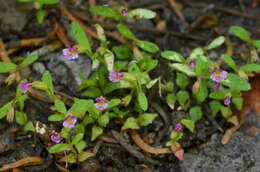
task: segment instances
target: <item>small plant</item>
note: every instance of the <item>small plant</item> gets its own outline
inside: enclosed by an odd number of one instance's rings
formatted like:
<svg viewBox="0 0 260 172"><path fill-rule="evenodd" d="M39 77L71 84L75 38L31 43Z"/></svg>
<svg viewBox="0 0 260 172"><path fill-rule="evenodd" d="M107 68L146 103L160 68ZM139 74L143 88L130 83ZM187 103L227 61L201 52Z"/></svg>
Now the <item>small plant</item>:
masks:
<svg viewBox="0 0 260 172"><path fill-rule="evenodd" d="M37 20L39 24L42 24L46 15L46 13L44 9L43 10L44 5L51 5L59 3L59 0L21 0L17 0L18 2L25 3L31 2L33 1L34 5L34 8L37 10L36 15Z"/></svg>
<svg viewBox="0 0 260 172"><path fill-rule="evenodd" d="M246 30L237 26L231 27L230 32L247 43L250 50L250 56L247 64L241 67L237 67L233 59L225 54L220 55L224 62L230 67L230 71L226 71L208 57L207 52L222 45L225 41L225 36L219 36L208 45L193 49L189 57L184 58L180 53L169 50L161 52L161 57L172 62L170 66L174 77L164 79L162 76L152 79L149 73L157 67L158 61L154 57L159 50L157 44L144 40L139 40L129 28L123 23L126 18L139 19L152 19L157 15L152 11L140 8L128 11L124 8L115 10L104 6L97 6L90 9L90 12L113 19L119 22L116 29L124 38L126 43L121 45L113 46L107 40L104 29L99 25L95 25L100 44L96 51L92 49L85 33L79 24L75 22L71 22L71 31L77 43L75 46L63 49L64 59L73 60L79 58L78 54L85 53L91 58L94 71L87 80L80 72L79 75L83 82L80 87L81 96L88 99L75 98L72 106L68 108L63 101L58 98L55 93L51 75L48 71L43 74L41 81L29 82L23 78L17 79L17 72L21 75L21 69L31 64L37 60L37 56L27 57L20 65L4 62L0 62L0 73L10 73L6 81L9 86L15 81L19 83L17 88L16 97L0 108L0 120L6 116L8 122L12 122L15 116L17 124L25 125L24 130L35 131L33 123L27 119L27 115L23 111L25 101L29 98L27 94L32 88L44 91L54 103L55 113L49 116L48 120L52 122L62 122L63 126L60 132L53 132L50 138L54 144L49 149L49 153L64 153L61 161L72 163L82 162L95 154L85 151L88 142L83 137L87 137L85 128L90 128L91 132L90 140L94 141L103 134L105 129L114 118L122 122L121 131L132 129L137 130L152 123L158 114L149 112L149 102L146 94L157 82L159 86L159 95L165 94L165 101L172 110L184 111L189 114L189 118L180 120L170 135L170 140L166 145L171 147L177 158L182 159L183 151L178 143L184 134L183 126L193 133L197 122L203 118L203 107L207 106L211 111L211 116L216 117L220 113L228 121L236 125L240 122L232 113L232 107L241 110L243 101L241 92L251 88L248 82L248 73L259 71L260 67L257 53L255 47L260 49L260 40L251 40ZM44 4L54 4L60 2L57 0L34 0L38 13L45 13L42 9ZM19 103L19 109L15 110L15 103ZM29 2L32 0L19 0L19 2Z"/></svg>

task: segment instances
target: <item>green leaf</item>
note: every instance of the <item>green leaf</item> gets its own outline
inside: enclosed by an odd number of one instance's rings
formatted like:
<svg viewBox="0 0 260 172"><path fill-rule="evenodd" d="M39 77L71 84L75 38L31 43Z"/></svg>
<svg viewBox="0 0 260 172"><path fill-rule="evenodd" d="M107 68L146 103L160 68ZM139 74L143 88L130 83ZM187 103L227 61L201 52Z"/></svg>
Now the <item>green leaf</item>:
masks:
<svg viewBox="0 0 260 172"><path fill-rule="evenodd" d="M241 70L248 73L260 71L260 65L258 64L247 64L243 66L240 68Z"/></svg>
<svg viewBox="0 0 260 172"><path fill-rule="evenodd" d="M121 102L121 100L119 99L113 99L109 101L108 104L107 109L114 107L120 104Z"/></svg>
<svg viewBox="0 0 260 172"><path fill-rule="evenodd" d="M222 45L225 41L225 37L224 36L220 36L216 38L209 44L209 45L205 47L205 50L210 50L218 47Z"/></svg>
<svg viewBox="0 0 260 172"><path fill-rule="evenodd" d="M184 74L177 72L176 84L182 89L184 89L188 86L189 82L189 78Z"/></svg>
<svg viewBox="0 0 260 172"><path fill-rule="evenodd" d="M230 73L228 73L227 76L227 78L223 81L220 83L232 89L238 89L236 90L246 91L251 89L251 87L249 83L243 79L238 77L237 75Z"/></svg>
<svg viewBox="0 0 260 172"><path fill-rule="evenodd" d="M221 100L225 99L227 91L228 90L217 90L215 91L211 93L210 93L209 97L213 99L220 100Z"/></svg>
<svg viewBox="0 0 260 172"><path fill-rule="evenodd" d="M180 53L173 51L163 51L161 54L162 57L169 60L178 62L185 63L185 59L184 58Z"/></svg>
<svg viewBox="0 0 260 172"><path fill-rule="evenodd" d="M85 126L81 123L79 124L77 124L75 125L73 130L74 130L76 134L85 133Z"/></svg>
<svg viewBox="0 0 260 172"><path fill-rule="evenodd" d="M128 12L128 16L132 18L135 18L133 17L138 16L138 19L151 19L155 17L156 15L156 13L150 10L141 8L137 8L137 9L132 10Z"/></svg>
<svg viewBox="0 0 260 172"><path fill-rule="evenodd" d="M36 17L39 24L42 24L44 20L45 16L45 11L43 10L38 10L36 14Z"/></svg>
<svg viewBox="0 0 260 172"><path fill-rule="evenodd" d="M201 48L196 48L194 49L193 49L191 53L189 58L192 60L194 60L199 56L203 56L204 52L205 51Z"/></svg>
<svg viewBox="0 0 260 172"><path fill-rule="evenodd" d="M32 83L32 87L38 89L46 91L48 91L48 87L49 88L47 84L43 82L39 81L35 81Z"/></svg>
<svg viewBox="0 0 260 172"><path fill-rule="evenodd" d="M123 130L128 129L139 129L140 128L138 124L137 123L136 119L134 117L131 117L127 118L127 119L122 128Z"/></svg>
<svg viewBox="0 0 260 172"><path fill-rule="evenodd" d="M104 56L105 62L107 66L108 71L112 71L113 70L114 62L114 54L110 51L107 49L105 52Z"/></svg>
<svg viewBox="0 0 260 172"><path fill-rule="evenodd" d="M60 121L64 119L65 118L65 114L54 114L48 117L49 122L50 121Z"/></svg>
<svg viewBox="0 0 260 172"><path fill-rule="evenodd" d="M232 116L232 112L230 108L229 107L221 106L221 108L220 108L222 116L227 119Z"/></svg>
<svg viewBox="0 0 260 172"><path fill-rule="evenodd" d="M227 65L233 69L235 71L237 71L237 68L235 63L233 59L229 56L225 54L222 54L221 57Z"/></svg>
<svg viewBox="0 0 260 172"><path fill-rule="evenodd" d="M189 128L189 131L193 133L195 128L195 122L193 120L183 119L182 118L181 122L188 130Z"/></svg>
<svg viewBox="0 0 260 172"><path fill-rule="evenodd" d="M203 114L200 107L192 107L189 112L189 117L190 115L191 121L192 119L195 123L201 119Z"/></svg>
<svg viewBox="0 0 260 172"><path fill-rule="evenodd" d="M35 128L32 122L33 121L29 121L24 127L25 132L26 131L30 131L35 132Z"/></svg>
<svg viewBox="0 0 260 172"><path fill-rule="evenodd" d="M27 116L24 112L16 111L15 112L16 122L20 125L25 125L27 122Z"/></svg>
<svg viewBox="0 0 260 172"><path fill-rule="evenodd" d="M156 113L143 113L145 114L140 114L138 118L138 120L141 126L146 126L152 123L154 119L158 116Z"/></svg>
<svg viewBox="0 0 260 172"><path fill-rule="evenodd" d="M26 58L25 58L21 64L20 63L19 67L22 68L31 64L35 62L38 58L38 56L30 56Z"/></svg>
<svg viewBox="0 0 260 172"><path fill-rule="evenodd" d="M171 67L179 71L184 73L190 77L192 77L196 76L196 73L194 71L189 65L185 64L177 63L172 63L174 64L170 64L170 68Z"/></svg>
<svg viewBox="0 0 260 172"><path fill-rule="evenodd" d="M114 46L112 49L116 55L117 58L122 59L126 59L130 58L131 53L128 47L129 46L124 45L120 45L118 46Z"/></svg>
<svg viewBox="0 0 260 172"><path fill-rule="evenodd" d="M214 100L210 102L209 107L210 105L211 114L213 117L217 117L216 116L220 109L221 105L222 104L218 101Z"/></svg>
<svg viewBox="0 0 260 172"><path fill-rule="evenodd" d="M137 39L136 44L137 46L150 53L156 53L159 49L157 45L153 43L148 41L138 40Z"/></svg>
<svg viewBox="0 0 260 172"><path fill-rule="evenodd" d="M47 86L48 84L48 86L50 90L52 95L54 95L54 89L52 81L52 77L49 71L45 71L43 75L42 76L42 80Z"/></svg>
<svg viewBox="0 0 260 172"><path fill-rule="evenodd" d="M209 62L207 58L208 57L203 56L199 55L201 56L197 56L196 60L195 71L197 74L197 76L201 75L201 73L207 73L209 67L208 66Z"/></svg>
<svg viewBox="0 0 260 172"><path fill-rule="evenodd" d="M94 87L88 87L87 90L83 91L81 94L81 96L87 96L85 97L95 98L100 96L101 94L101 92L98 88Z"/></svg>
<svg viewBox="0 0 260 172"><path fill-rule="evenodd" d="M61 158L60 162L61 161L73 164L77 162L77 154L73 153L68 153L70 154L66 154L63 158Z"/></svg>
<svg viewBox="0 0 260 172"><path fill-rule="evenodd" d="M88 116L86 116L83 121L83 125L86 126L89 124L93 123L94 121L92 117Z"/></svg>
<svg viewBox="0 0 260 172"><path fill-rule="evenodd" d="M243 98L241 97L232 97L232 102L236 107L238 110L241 110L243 105Z"/></svg>
<svg viewBox="0 0 260 172"><path fill-rule="evenodd" d="M97 24L95 24L95 25L97 32L98 38L101 42L105 42L106 40L106 38L104 30L101 25Z"/></svg>
<svg viewBox="0 0 260 172"><path fill-rule="evenodd" d="M184 134L180 132L176 132L174 130L171 134L170 139L171 137L171 139L174 143L181 139L183 135Z"/></svg>
<svg viewBox="0 0 260 172"><path fill-rule="evenodd" d="M260 40L257 40L253 41L253 43L256 48L260 48Z"/></svg>
<svg viewBox="0 0 260 172"><path fill-rule="evenodd" d="M53 146L49 149L50 154L51 153L57 153L62 152L69 148L70 148L69 144L57 144Z"/></svg>
<svg viewBox="0 0 260 172"><path fill-rule="evenodd" d="M109 118L108 115L105 114L99 117L101 118L98 119L98 123L101 127L105 127L109 122Z"/></svg>
<svg viewBox="0 0 260 172"><path fill-rule="evenodd" d="M171 93L172 94L168 94L166 97L166 101L169 107L173 110L175 106L176 98L176 96L175 95Z"/></svg>
<svg viewBox="0 0 260 172"><path fill-rule="evenodd" d="M38 0L38 2L43 4L50 5L56 4L60 1L58 0Z"/></svg>
<svg viewBox="0 0 260 172"><path fill-rule="evenodd" d="M189 97L190 99L189 94L187 91L180 91L176 94L177 100L181 106L184 110L188 110L187 109L189 106L190 102Z"/></svg>
<svg viewBox="0 0 260 172"><path fill-rule="evenodd" d="M166 91L171 92L173 92L174 87L174 83L170 81L166 83Z"/></svg>
<svg viewBox="0 0 260 172"><path fill-rule="evenodd" d="M125 25L123 24L119 24L118 23L117 28L121 35L125 37L126 38L133 40L136 40L136 38L133 33L132 33L130 29L127 29L129 28Z"/></svg>
<svg viewBox="0 0 260 172"><path fill-rule="evenodd" d="M0 62L0 73L8 73L6 72L12 71L17 69L17 65L13 63L9 62Z"/></svg>
<svg viewBox="0 0 260 172"><path fill-rule="evenodd" d="M29 97L26 93L25 95L23 95L20 97L18 99L19 106L21 111L23 111L24 107L24 103L28 98Z"/></svg>
<svg viewBox="0 0 260 172"><path fill-rule="evenodd" d="M92 129L91 141L93 141L99 136L103 133L103 129L99 127L95 126L93 126Z"/></svg>
<svg viewBox="0 0 260 172"><path fill-rule="evenodd" d="M202 79L200 79L199 88L197 92L193 92L193 95L199 103L201 103L207 98L208 94L208 90L206 85L206 81Z"/></svg>
<svg viewBox="0 0 260 172"><path fill-rule="evenodd" d="M65 114L67 111L65 104L63 103L64 102L58 99L56 99L55 102L55 107L58 112Z"/></svg>
<svg viewBox="0 0 260 172"><path fill-rule="evenodd" d="M145 111L148 109L148 102L146 96L143 92L139 92L141 93L138 93L138 102L141 108Z"/></svg>
<svg viewBox="0 0 260 172"><path fill-rule="evenodd" d="M84 31L80 25L81 24L75 23L77 22L72 22L71 25L71 31L73 35L73 36L77 42L80 46L84 46L90 54L89 55L93 54L92 53L92 51L87 37Z"/></svg>
<svg viewBox="0 0 260 172"><path fill-rule="evenodd" d="M94 104L93 101L94 100L90 100L80 99L78 100L77 100L69 110L70 113L77 117L79 117L83 114Z"/></svg>
<svg viewBox="0 0 260 172"><path fill-rule="evenodd" d="M131 82L123 80L119 80L119 82L115 83L113 83L111 82L106 85L104 90L104 94L107 94L115 90L120 89L128 88L132 88L133 86L131 83Z"/></svg>
<svg viewBox="0 0 260 172"><path fill-rule="evenodd" d="M247 41L245 42L250 42L251 40L248 32L243 28L239 26L233 26L229 29L231 30L229 31L237 37L241 39L242 40Z"/></svg>
<svg viewBox="0 0 260 172"><path fill-rule="evenodd" d="M106 6L96 6L92 8L90 8L90 12L93 13L98 14L96 15L104 16L110 18L114 18L116 16L116 12L112 9Z"/></svg>
<svg viewBox="0 0 260 172"><path fill-rule="evenodd" d="M87 145L85 141L83 140L81 140L75 144L75 146L76 148L79 153L82 152L83 149L86 148Z"/></svg>
<svg viewBox="0 0 260 172"><path fill-rule="evenodd" d="M71 145L74 145L83 139L84 135L83 133L80 133L76 135L73 139L71 143Z"/></svg>
<svg viewBox="0 0 260 172"><path fill-rule="evenodd" d="M11 101L9 102L0 108L0 119L4 118L7 114L13 102L14 101Z"/></svg>
<svg viewBox="0 0 260 172"><path fill-rule="evenodd" d="M114 64L114 69L118 72L119 72L125 68L128 64L128 62L126 61L116 61Z"/></svg>
<svg viewBox="0 0 260 172"><path fill-rule="evenodd" d="M23 3L31 2L33 0L17 0L18 2Z"/></svg>

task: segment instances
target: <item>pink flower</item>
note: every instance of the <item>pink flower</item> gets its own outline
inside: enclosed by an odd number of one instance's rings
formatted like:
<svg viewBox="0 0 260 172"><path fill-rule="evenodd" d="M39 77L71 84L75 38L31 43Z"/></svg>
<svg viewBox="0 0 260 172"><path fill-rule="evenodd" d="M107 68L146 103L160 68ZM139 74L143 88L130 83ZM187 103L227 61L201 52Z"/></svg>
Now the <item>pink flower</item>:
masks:
<svg viewBox="0 0 260 172"><path fill-rule="evenodd" d="M182 126L179 122L178 125L177 123L174 129L175 132L180 132L182 128Z"/></svg>
<svg viewBox="0 0 260 172"><path fill-rule="evenodd" d="M94 99L98 102L96 104L95 102L95 107L100 110L104 110L108 105L107 101L108 102L106 99L98 98Z"/></svg>
<svg viewBox="0 0 260 172"><path fill-rule="evenodd" d="M32 87L32 85L33 84L29 83L23 81L19 84L21 84L21 88L20 88L22 93L26 93L28 90L28 89Z"/></svg>
<svg viewBox="0 0 260 172"><path fill-rule="evenodd" d="M217 90L219 89L220 85L219 83L215 83L213 86L214 89Z"/></svg>
<svg viewBox="0 0 260 172"><path fill-rule="evenodd" d="M55 134L51 135L51 140L56 143L59 143L62 139L60 133L59 134Z"/></svg>
<svg viewBox="0 0 260 172"><path fill-rule="evenodd" d="M76 117L74 116L69 116L71 115L68 116L64 119L63 126L67 128L73 128L75 125L77 121Z"/></svg>
<svg viewBox="0 0 260 172"><path fill-rule="evenodd" d="M68 60L77 59L78 57L78 52L77 48L72 48L71 47L63 49L63 54Z"/></svg>
<svg viewBox="0 0 260 172"><path fill-rule="evenodd" d="M114 69L109 73L109 80L113 82L118 82L121 77L122 79L123 75L123 74L119 72L115 72L117 71Z"/></svg>
<svg viewBox="0 0 260 172"><path fill-rule="evenodd" d="M189 64L191 68L194 68L195 66L195 61L191 61Z"/></svg>
<svg viewBox="0 0 260 172"><path fill-rule="evenodd" d="M216 83L223 81L225 78L226 80L227 74L227 72L223 70L216 68L215 68L211 74L210 79L213 79L211 80L218 82Z"/></svg>
<svg viewBox="0 0 260 172"><path fill-rule="evenodd" d="M230 96L227 96L224 100L224 104L227 105L231 104L230 103Z"/></svg>
<svg viewBox="0 0 260 172"><path fill-rule="evenodd" d="M127 10L125 9L124 8L121 12L122 16L126 17L127 16L128 16Z"/></svg>

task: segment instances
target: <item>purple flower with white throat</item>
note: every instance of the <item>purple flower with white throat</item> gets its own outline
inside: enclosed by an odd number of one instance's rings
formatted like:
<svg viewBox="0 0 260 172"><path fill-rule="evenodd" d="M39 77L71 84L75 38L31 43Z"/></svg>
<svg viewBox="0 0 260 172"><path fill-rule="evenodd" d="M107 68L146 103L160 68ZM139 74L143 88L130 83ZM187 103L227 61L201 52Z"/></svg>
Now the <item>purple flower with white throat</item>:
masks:
<svg viewBox="0 0 260 172"><path fill-rule="evenodd" d="M194 68L195 66L195 61L191 61L189 64L191 68Z"/></svg>
<svg viewBox="0 0 260 172"><path fill-rule="evenodd" d="M51 135L51 140L56 143L60 143L60 142L62 139L60 133L59 134L55 134Z"/></svg>
<svg viewBox="0 0 260 172"><path fill-rule="evenodd" d="M64 119L63 126L67 128L73 128L75 125L77 121L76 117L74 116L68 115L70 116L68 116Z"/></svg>
<svg viewBox="0 0 260 172"><path fill-rule="evenodd" d="M127 16L128 16L127 10L125 9L124 8L121 12L122 16L126 17Z"/></svg>
<svg viewBox="0 0 260 172"><path fill-rule="evenodd" d="M230 103L230 96L227 96L224 100L224 104L228 106Z"/></svg>
<svg viewBox="0 0 260 172"><path fill-rule="evenodd" d="M26 93L28 90L29 89L33 86L31 85L33 84L29 83L23 81L20 83L21 85L20 89L22 93Z"/></svg>
<svg viewBox="0 0 260 172"><path fill-rule="evenodd" d="M179 122L178 125L177 123L174 129L175 132L180 132L182 128L182 126Z"/></svg>
<svg viewBox="0 0 260 172"><path fill-rule="evenodd" d="M63 50L63 54L68 60L77 59L78 57L78 49L77 48L73 48L69 47L64 49Z"/></svg>
<svg viewBox="0 0 260 172"><path fill-rule="evenodd" d="M214 89L217 90L219 89L220 85L219 83L215 83L213 86Z"/></svg>
<svg viewBox="0 0 260 172"><path fill-rule="evenodd" d="M95 101L96 99L97 103L95 103L95 107L100 110L104 110L108 105L107 101L108 102L106 99L100 98L96 98Z"/></svg>
<svg viewBox="0 0 260 172"><path fill-rule="evenodd" d="M210 79L212 79L212 80L217 82L218 83L224 80L224 78L225 80L227 76L227 72L223 70L216 68L215 68L211 74Z"/></svg>
<svg viewBox="0 0 260 172"><path fill-rule="evenodd" d="M109 73L109 80L113 82L118 82L120 79L121 78L123 77L123 74L119 72L115 72L117 71L114 69Z"/></svg>

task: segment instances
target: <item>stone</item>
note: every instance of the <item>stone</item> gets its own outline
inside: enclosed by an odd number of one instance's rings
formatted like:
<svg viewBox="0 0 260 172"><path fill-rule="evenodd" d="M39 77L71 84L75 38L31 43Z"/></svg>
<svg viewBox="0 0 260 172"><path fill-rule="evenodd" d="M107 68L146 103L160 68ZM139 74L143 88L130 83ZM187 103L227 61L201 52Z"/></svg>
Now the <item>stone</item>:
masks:
<svg viewBox="0 0 260 172"><path fill-rule="evenodd" d="M43 74L46 70L46 69L43 63L39 62L37 62L33 64L33 70L40 74Z"/></svg>
<svg viewBox="0 0 260 172"><path fill-rule="evenodd" d="M10 30L21 31L24 27L27 21L27 17L30 12L33 8L33 7L32 3L20 3L15 0L0 0L0 17L1 25L0 23L1 28L5 28L5 32L7 32Z"/></svg>
<svg viewBox="0 0 260 172"><path fill-rule="evenodd" d="M82 82L78 75L80 71L84 76L87 79L91 72L91 61L89 57L87 55L79 54L79 58L74 60L67 60L60 50L60 52L56 54L54 54L54 55L51 59L48 64L48 68L54 75L54 82L65 85L75 94L78 92L79 87Z"/></svg>
<svg viewBox="0 0 260 172"><path fill-rule="evenodd" d="M221 145L221 140L223 136L222 134L214 134L209 141L206 146L198 155L194 155L189 153L184 154L184 160L180 164L181 168L183 172L207 172L211 171L218 172L260 172L260 133L254 133L253 136L250 136L246 133L240 131L233 134L231 140L225 145Z"/></svg>

